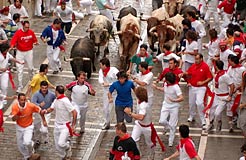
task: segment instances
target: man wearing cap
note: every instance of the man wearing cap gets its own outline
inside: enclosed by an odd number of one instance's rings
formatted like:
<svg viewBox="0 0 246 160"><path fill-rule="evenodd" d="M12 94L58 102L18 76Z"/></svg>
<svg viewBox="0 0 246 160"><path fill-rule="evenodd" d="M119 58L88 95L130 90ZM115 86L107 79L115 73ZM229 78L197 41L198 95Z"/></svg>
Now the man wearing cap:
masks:
<svg viewBox="0 0 246 160"><path fill-rule="evenodd" d="M224 68L222 69L227 70L228 68L228 57L231 53L231 55L236 55L235 53L228 48L226 41L222 40L221 40L219 44L220 51L219 58L222 62L223 60L224 66Z"/></svg>

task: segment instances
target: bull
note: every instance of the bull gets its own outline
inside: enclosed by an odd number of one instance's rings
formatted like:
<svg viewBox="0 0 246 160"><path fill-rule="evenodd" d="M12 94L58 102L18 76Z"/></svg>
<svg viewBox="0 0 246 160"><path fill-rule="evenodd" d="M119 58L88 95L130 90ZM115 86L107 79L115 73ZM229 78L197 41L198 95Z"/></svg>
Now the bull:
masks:
<svg viewBox="0 0 246 160"><path fill-rule="evenodd" d="M130 60L130 59L136 52L138 47L139 41L140 39L141 41L140 32L140 19L129 13L129 14L125 16L120 19L120 30L115 33L115 34L119 35L120 41L119 51L120 59L120 68L126 70L129 64Z"/></svg>
<svg viewBox="0 0 246 160"><path fill-rule="evenodd" d="M176 51L176 41L179 40L180 37L183 30L183 27L182 22L184 18L181 15L177 14L177 15L173 17L168 19L161 24L157 26L152 27L149 31L150 33L155 35L157 38L158 36L158 40L161 52L163 52L163 45L165 44L169 44L171 47L171 51Z"/></svg>
<svg viewBox="0 0 246 160"><path fill-rule="evenodd" d="M121 25L120 20L120 19L128 15L129 13L136 17L137 17L137 13L136 9L130 6L126 6L128 7L124 7L120 10L116 24L117 31L120 31L120 23Z"/></svg>
<svg viewBox="0 0 246 160"><path fill-rule="evenodd" d="M176 15L177 14L181 14L182 5L184 1L185 0L163 0L163 2L168 13L170 17L172 17Z"/></svg>
<svg viewBox="0 0 246 160"><path fill-rule="evenodd" d="M112 34L112 31L113 27L111 21L105 16L101 15L97 15L94 20L91 21L89 29L87 29L87 32L90 32L90 37L94 42L97 47L98 45L98 49L96 54L99 55L100 51L100 46L105 46L104 53L104 57L109 54L109 50L108 47L110 35Z"/></svg>
<svg viewBox="0 0 246 160"><path fill-rule="evenodd" d="M163 0L152 0L152 9L153 11L161 7L163 3Z"/></svg>
<svg viewBox="0 0 246 160"><path fill-rule="evenodd" d="M157 9L152 12L151 17L147 18L148 19L144 19L141 17L142 22L143 21L147 21L147 29L148 43L150 47L151 50L155 52L157 50L154 48L154 44L158 41L158 37L154 34L152 33L154 32L149 32L150 29L156 26L161 25L163 21L169 18L169 16L164 6L160 7L162 8Z"/></svg>
<svg viewBox="0 0 246 160"><path fill-rule="evenodd" d="M77 40L75 42L72 47L71 52L70 58L68 59L64 58L65 61L70 61L71 66L73 74L77 77L77 74L80 72L78 71L83 71L87 73L87 76L88 80L91 76L92 70L93 68L93 71L96 71L96 68L94 63L95 57L95 45L93 40L88 37L84 37Z"/></svg>

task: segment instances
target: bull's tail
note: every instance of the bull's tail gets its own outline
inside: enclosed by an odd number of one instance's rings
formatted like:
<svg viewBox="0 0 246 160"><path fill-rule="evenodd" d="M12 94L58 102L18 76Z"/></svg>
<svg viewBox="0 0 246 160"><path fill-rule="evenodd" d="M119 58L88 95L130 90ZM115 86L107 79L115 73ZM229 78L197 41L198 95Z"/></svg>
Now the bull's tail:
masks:
<svg viewBox="0 0 246 160"><path fill-rule="evenodd" d="M115 38L113 30L110 34L110 35L113 39L116 45L117 44L118 45Z"/></svg>

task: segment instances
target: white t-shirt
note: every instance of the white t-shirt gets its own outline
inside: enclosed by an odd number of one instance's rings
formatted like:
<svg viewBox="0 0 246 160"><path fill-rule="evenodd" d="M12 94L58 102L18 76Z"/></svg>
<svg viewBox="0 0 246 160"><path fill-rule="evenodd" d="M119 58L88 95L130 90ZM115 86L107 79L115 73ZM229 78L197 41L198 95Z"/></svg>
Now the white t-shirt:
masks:
<svg viewBox="0 0 246 160"><path fill-rule="evenodd" d="M140 72L137 77L138 77L139 80L145 83L147 83L145 84L147 85L142 87L146 88L148 95L149 99L151 97L153 97L153 89L152 85L153 81L153 74L154 73L150 72L149 73L144 75Z"/></svg>
<svg viewBox="0 0 246 160"><path fill-rule="evenodd" d="M88 107L88 103L89 87L86 85L80 85L76 84L78 85L73 86L71 96L71 101L76 104L80 107Z"/></svg>
<svg viewBox="0 0 246 160"><path fill-rule="evenodd" d="M0 29L0 40L7 40L8 39L6 34L4 30L1 28Z"/></svg>
<svg viewBox="0 0 246 160"><path fill-rule="evenodd" d="M108 92L109 87L113 82L117 81L117 77L116 74L120 71L115 67L110 67L110 69L105 78L104 74L103 76L103 72L101 68L99 71L99 75L98 82L101 84L105 83L104 82L109 84L109 85L108 87L104 87L104 91Z"/></svg>
<svg viewBox="0 0 246 160"><path fill-rule="evenodd" d="M192 26L198 34L199 36L199 38L201 38L205 36L206 36L206 32L204 27L202 23L198 20L196 20L192 22L191 23Z"/></svg>
<svg viewBox="0 0 246 160"><path fill-rule="evenodd" d="M55 111L55 122L59 124L63 124L63 125L68 122L70 122L72 117L71 112L76 109L74 107L71 103L67 97L66 97L59 99L55 99L51 106Z"/></svg>
<svg viewBox="0 0 246 160"><path fill-rule="evenodd" d="M229 75L225 73L225 74L219 77L218 84L219 85L217 89L215 86L214 90L215 94L220 94L229 93L229 84L230 86L233 82L232 80L229 76ZM214 78L214 82L215 84L215 80Z"/></svg>
<svg viewBox="0 0 246 160"><path fill-rule="evenodd" d="M240 86L242 82L242 73L246 70L245 67L241 66L243 67L233 68L232 69L231 65L227 71L228 76L232 79L232 81L234 84L236 88Z"/></svg>
<svg viewBox="0 0 246 160"><path fill-rule="evenodd" d="M219 54L219 40L217 39L213 42L211 42L211 41L205 45L208 47L208 54L210 57L214 57L215 55Z"/></svg>
<svg viewBox="0 0 246 160"><path fill-rule="evenodd" d="M53 41L53 45L55 43L58 37L58 35L59 31L57 30L55 30L52 28Z"/></svg>
<svg viewBox="0 0 246 160"><path fill-rule="evenodd" d="M174 84L174 85L167 86L167 83L165 83L164 86L164 99L162 107L164 110L164 108L168 108L172 109L170 108L180 107L180 106L179 102L172 102L168 99L170 98L173 99L177 99L178 97L178 96L182 95L182 92L178 84Z"/></svg>
<svg viewBox="0 0 246 160"><path fill-rule="evenodd" d="M243 155L239 160L246 160Z"/></svg>
<svg viewBox="0 0 246 160"><path fill-rule="evenodd" d="M7 16L3 14L0 14L0 19L1 21L8 20L12 20L10 12Z"/></svg>
<svg viewBox="0 0 246 160"><path fill-rule="evenodd" d="M170 55L165 56L165 53L162 53L157 56L155 57L159 60L157 61L161 61L162 63L162 67L163 69L168 68L169 64L169 60L172 58L175 58L178 62L180 59L181 58L174 53L168 54Z"/></svg>
<svg viewBox="0 0 246 160"><path fill-rule="evenodd" d="M63 10L62 11L61 6L57 6L55 10L54 11L55 14L58 14L58 17L60 17L62 21L62 22L67 23L68 22L72 22L72 18L73 10L70 8L66 6L65 10Z"/></svg>
<svg viewBox="0 0 246 160"><path fill-rule="evenodd" d="M3 53L0 53L0 68L7 68L8 66L9 60L13 58L13 56L8 52L7 51L6 58L3 58L5 57L1 54Z"/></svg>
<svg viewBox="0 0 246 160"><path fill-rule="evenodd" d="M9 13L11 14L11 18L13 18L13 16L15 13L19 13L21 16L22 17L29 17L29 16L24 6L22 4L21 8L16 8L14 4L11 4L9 7Z"/></svg>
<svg viewBox="0 0 246 160"><path fill-rule="evenodd" d="M186 45L184 53L185 52L194 52L194 50L198 50L198 45L197 41L193 41L189 44L187 40L186 41ZM185 61L190 63L194 63L195 61L195 57L194 56L189 54L186 54L183 56L184 60Z"/></svg>
<svg viewBox="0 0 246 160"><path fill-rule="evenodd" d="M137 113L143 115L145 115L144 119L142 121L138 120L139 122L140 123L144 125L149 125L152 121L151 122L152 116L151 109L149 105L147 104L149 103L143 102L138 105L137 106Z"/></svg>
<svg viewBox="0 0 246 160"><path fill-rule="evenodd" d="M223 61L224 65L224 68L222 69L227 70L228 68L228 56L231 54L236 56L236 54L232 51L229 49L225 50L224 52L220 52L220 60Z"/></svg>

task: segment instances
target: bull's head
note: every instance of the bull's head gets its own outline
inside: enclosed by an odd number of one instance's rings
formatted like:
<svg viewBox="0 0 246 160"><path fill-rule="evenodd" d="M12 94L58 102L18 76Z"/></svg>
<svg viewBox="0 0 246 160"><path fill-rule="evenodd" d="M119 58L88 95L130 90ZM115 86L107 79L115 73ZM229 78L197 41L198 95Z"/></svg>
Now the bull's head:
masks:
<svg viewBox="0 0 246 160"><path fill-rule="evenodd" d="M96 27L88 29L87 28L87 32L90 32L90 38L94 41L96 45L99 45L106 40L107 40L107 39L109 35L108 30L105 28Z"/></svg>

